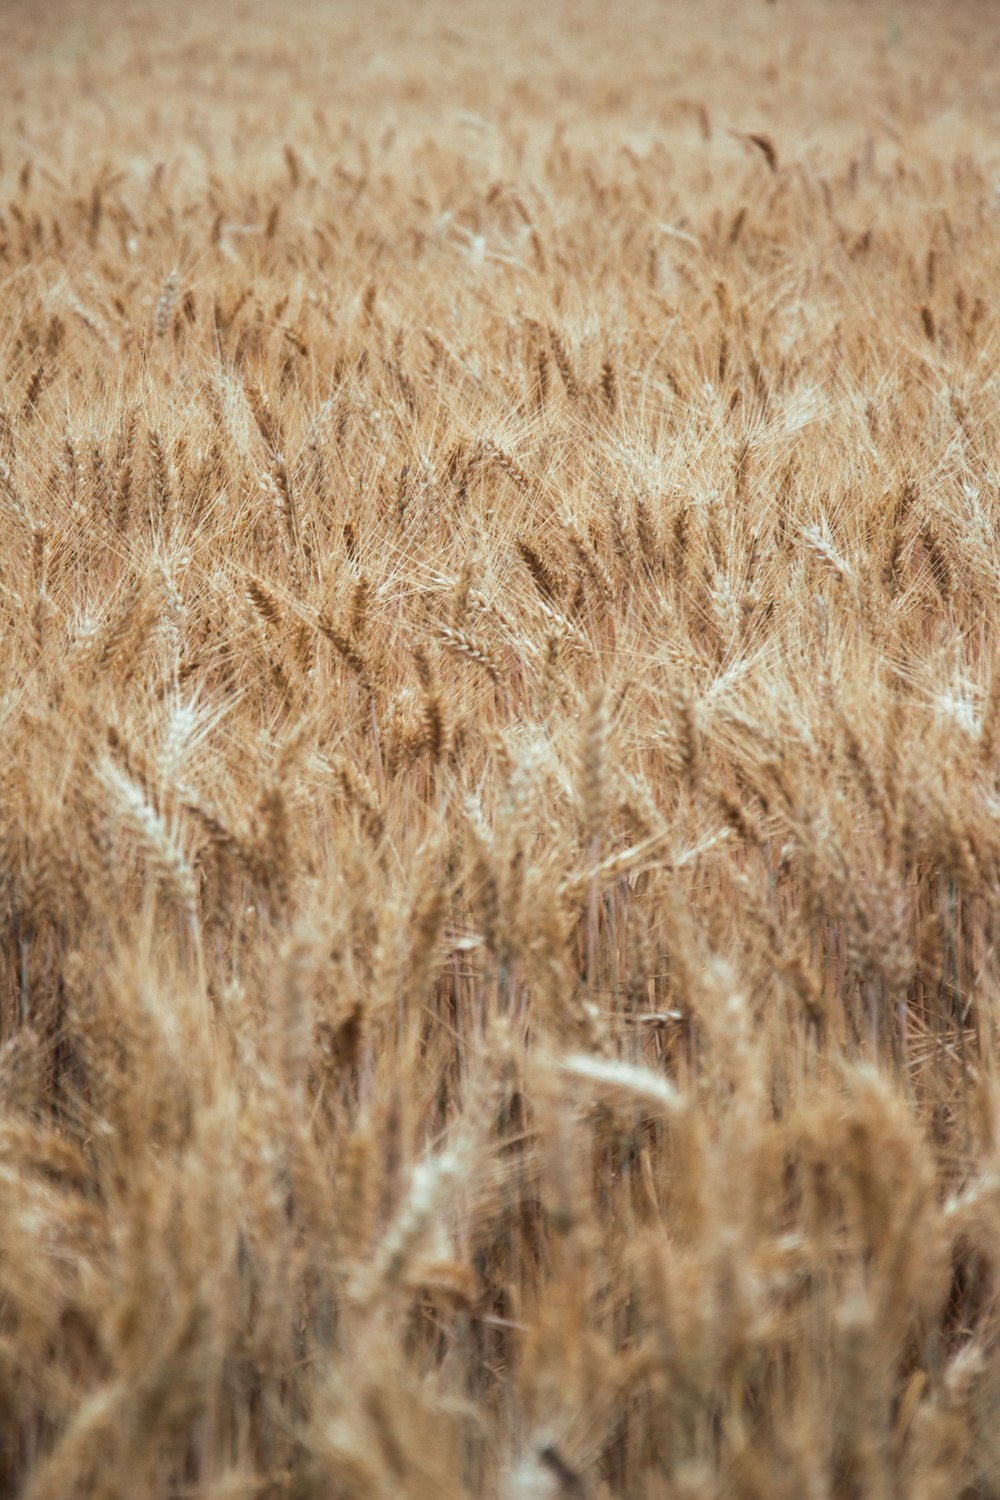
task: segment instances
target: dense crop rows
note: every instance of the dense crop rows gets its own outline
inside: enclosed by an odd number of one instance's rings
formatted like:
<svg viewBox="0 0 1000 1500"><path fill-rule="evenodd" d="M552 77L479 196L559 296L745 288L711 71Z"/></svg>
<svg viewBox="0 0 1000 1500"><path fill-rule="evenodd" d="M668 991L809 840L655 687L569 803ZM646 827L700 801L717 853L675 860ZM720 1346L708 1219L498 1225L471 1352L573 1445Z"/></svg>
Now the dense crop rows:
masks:
<svg viewBox="0 0 1000 1500"><path fill-rule="evenodd" d="M36 1500L293 1497L951 1500L1000 1496L998 961L1000 929L1000 437L996 108L1000 61L990 6L782 4L470 5L128 6L6 7L0 68L0 1489Z"/></svg>

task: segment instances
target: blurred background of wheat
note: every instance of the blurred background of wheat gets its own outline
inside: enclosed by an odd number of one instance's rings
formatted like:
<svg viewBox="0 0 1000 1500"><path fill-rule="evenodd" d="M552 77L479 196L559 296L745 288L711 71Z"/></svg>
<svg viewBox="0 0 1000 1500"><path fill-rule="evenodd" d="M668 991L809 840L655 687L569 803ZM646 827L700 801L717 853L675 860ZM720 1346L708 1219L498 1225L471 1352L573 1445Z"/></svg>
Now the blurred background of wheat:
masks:
<svg viewBox="0 0 1000 1500"><path fill-rule="evenodd" d="M977 1500L1000 1494L1000 1191L996 1059L1000 835L1000 402L996 383L1000 54L992 5L457 5L113 5L4 8L0 80L0 911L0 1488L35 1500L284 1497L558 1497Z"/></svg>

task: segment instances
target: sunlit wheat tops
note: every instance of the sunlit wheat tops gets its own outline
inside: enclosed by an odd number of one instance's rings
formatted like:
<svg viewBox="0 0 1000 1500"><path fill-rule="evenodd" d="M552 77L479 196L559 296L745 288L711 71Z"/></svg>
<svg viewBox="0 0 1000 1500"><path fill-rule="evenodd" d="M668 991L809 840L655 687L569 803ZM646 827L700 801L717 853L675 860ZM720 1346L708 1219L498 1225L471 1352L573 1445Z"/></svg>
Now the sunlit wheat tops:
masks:
<svg viewBox="0 0 1000 1500"><path fill-rule="evenodd" d="M801 1500L991 1500L1000 1495L1000 1174L996 1051L1000 917L1000 426L997 337L1000 32L972 0L898 8L750 3L421 6L165 7L5 7L0 90L0 1493L35 1500Z"/></svg>

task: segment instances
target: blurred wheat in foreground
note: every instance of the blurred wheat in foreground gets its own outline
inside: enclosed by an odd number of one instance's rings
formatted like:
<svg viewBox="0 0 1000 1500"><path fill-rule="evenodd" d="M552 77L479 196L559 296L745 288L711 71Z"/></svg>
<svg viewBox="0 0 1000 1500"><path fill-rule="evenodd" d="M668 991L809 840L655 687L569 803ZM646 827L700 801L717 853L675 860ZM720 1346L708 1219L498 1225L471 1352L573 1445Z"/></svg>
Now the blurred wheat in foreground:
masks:
<svg viewBox="0 0 1000 1500"><path fill-rule="evenodd" d="M97 1L5 9L0 87L0 1493L35 1500L559 1500L986 1500L1000 1495L1000 394L999 35L986 5L757 3L506 4L153 6Z"/></svg>

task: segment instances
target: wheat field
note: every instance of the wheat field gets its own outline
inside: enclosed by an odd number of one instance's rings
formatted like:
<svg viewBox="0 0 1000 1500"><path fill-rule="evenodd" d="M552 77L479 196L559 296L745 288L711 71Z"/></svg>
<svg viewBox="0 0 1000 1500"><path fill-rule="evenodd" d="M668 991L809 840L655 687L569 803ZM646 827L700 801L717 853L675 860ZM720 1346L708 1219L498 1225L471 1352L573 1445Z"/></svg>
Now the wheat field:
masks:
<svg viewBox="0 0 1000 1500"><path fill-rule="evenodd" d="M999 30L990 4L819 4L820 0L320 5L6 4L0 18L0 871L0 1493L35 1500L717 1500L987 1500L1000 1495L1000 387Z"/></svg>

